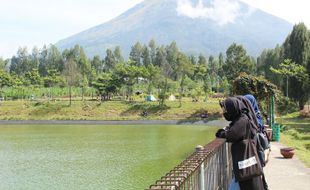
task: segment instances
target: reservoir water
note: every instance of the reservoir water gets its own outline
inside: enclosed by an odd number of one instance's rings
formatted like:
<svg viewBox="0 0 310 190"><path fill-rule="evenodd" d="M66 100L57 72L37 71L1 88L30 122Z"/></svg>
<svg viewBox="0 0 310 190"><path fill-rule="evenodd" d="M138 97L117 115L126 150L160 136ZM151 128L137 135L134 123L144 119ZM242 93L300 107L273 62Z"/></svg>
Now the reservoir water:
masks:
<svg viewBox="0 0 310 190"><path fill-rule="evenodd" d="M214 134L218 127L174 125L166 126L153 125L145 126L88 126L68 125L64 126L58 125L54 126L50 125L42 126L38 125L30 126L1 126L0 128L0 189L7 190L47 190L51 189L64 190L76 190L80 189L91 190L97 189L112 190L135 190L147 188L152 183L174 167L192 153L198 144L204 145L214 139Z"/></svg>

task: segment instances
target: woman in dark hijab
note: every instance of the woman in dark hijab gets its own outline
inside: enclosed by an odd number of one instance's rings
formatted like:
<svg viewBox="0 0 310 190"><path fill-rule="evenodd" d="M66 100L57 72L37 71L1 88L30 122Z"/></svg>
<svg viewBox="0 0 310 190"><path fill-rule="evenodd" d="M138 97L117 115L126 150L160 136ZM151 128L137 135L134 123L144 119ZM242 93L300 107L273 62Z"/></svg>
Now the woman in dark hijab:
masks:
<svg viewBox="0 0 310 190"><path fill-rule="evenodd" d="M266 160L264 151L270 148L270 146L266 135L264 131L263 124L260 113L256 100L253 95L247 94L249 95L241 96L237 96L237 100L238 99L243 102L246 107L248 110L247 115L254 125L257 131L257 148L262 166L265 166Z"/></svg>
<svg viewBox="0 0 310 190"><path fill-rule="evenodd" d="M227 128L218 130L215 137L222 138L226 138L227 142L231 142L233 146L237 146L237 143L247 138L247 131L250 132L250 136L252 139L256 135L257 129L250 124L249 118L246 114L248 111L246 107L243 102L238 99L234 97L229 97L224 101L220 103L223 110L223 115L227 121L231 122ZM243 190L264 190L264 188L261 175L257 177L254 177L248 180L243 181L239 181L240 189ZM235 174L239 168L233 168ZM248 126L251 130L246 130ZM259 162L256 163L259 164Z"/></svg>

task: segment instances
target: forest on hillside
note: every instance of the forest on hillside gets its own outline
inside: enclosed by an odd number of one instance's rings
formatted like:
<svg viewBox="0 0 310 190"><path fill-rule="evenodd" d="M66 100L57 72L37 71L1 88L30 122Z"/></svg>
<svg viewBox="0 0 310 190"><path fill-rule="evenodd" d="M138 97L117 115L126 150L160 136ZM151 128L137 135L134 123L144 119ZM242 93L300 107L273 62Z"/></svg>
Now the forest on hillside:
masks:
<svg viewBox="0 0 310 190"><path fill-rule="evenodd" d="M283 92L282 102L293 107L299 106L300 110L305 105L310 96L310 33L304 24L300 23L295 26L282 45L278 45L273 49L265 49L258 58L251 57L243 46L236 43L231 44L223 54L205 56L202 51L199 56L189 55L179 49L176 42L166 45L157 45L156 41L152 40L147 44L142 44L138 42L132 46L128 60L125 60L120 47L106 50L106 56L102 58L98 56L88 58L81 46L77 45L70 49L66 49L62 52L54 45L45 46L41 49L34 47L30 53L26 47L20 48L14 56L9 59L4 60L0 57L0 96L7 99L19 97L22 91L24 96L31 96L35 89L46 88L63 89L63 94L72 97L72 89L81 89L78 94L84 98L86 92L96 93L104 100L109 100L115 96L121 95L129 98L136 93L153 94L157 96L163 105L166 98L172 94L180 99L186 96L196 99L217 93L232 94L233 82L242 72L251 76L266 79L277 86L279 90ZM26 94L27 89L32 89ZM17 93L12 93L13 89Z"/></svg>

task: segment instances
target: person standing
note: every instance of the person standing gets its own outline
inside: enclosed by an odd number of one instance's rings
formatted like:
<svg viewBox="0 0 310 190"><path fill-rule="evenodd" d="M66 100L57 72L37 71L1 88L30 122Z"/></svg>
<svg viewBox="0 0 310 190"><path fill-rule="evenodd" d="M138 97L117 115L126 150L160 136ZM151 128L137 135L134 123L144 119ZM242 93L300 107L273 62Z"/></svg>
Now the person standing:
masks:
<svg viewBox="0 0 310 190"><path fill-rule="evenodd" d="M254 138L258 130L255 125L251 125L251 121L245 112L248 111L245 105L241 101L234 97L230 97L220 103L221 107L223 110L223 115L226 120L230 122L229 126L224 129L219 129L216 133L216 137L221 138L225 138L227 141L232 143L232 149L236 150L240 150L240 152L244 151L244 146L239 146L240 144L239 142L248 138L249 136L252 140ZM238 182L241 190L264 190L264 187L261 174L246 180L239 180ZM233 170L236 177L239 171L238 164L233 164ZM233 158L233 163L237 162L234 159L236 152L232 151L231 153ZM255 164L261 167L260 163L257 159Z"/></svg>
<svg viewBox="0 0 310 190"><path fill-rule="evenodd" d="M258 126L259 130L260 136L258 137L260 141L260 149L262 149L264 158L263 157L263 161L261 158L262 165L264 168L266 164L267 164L269 156L269 155L271 151L270 143L269 143L265 129L261 112L258 105L257 101L253 95L252 94L248 94L243 97L246 99L250 102L251 109L249 109L252 114L253 119L255 124ZM262 177L264 188L266 190L270 189L269 188L264 174L263 173ZM255 121L256 119L256 123Z"/></svg>

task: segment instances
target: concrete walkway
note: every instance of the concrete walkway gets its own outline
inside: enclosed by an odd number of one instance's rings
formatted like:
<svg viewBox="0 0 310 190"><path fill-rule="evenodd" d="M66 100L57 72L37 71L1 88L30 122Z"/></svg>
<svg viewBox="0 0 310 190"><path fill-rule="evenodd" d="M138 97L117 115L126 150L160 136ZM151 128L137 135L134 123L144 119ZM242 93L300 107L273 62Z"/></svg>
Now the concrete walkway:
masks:
<svg viewBox="0 0 310 190"><path fill-rule="evenodd" d="M271 145L272 150L269 158L270 158L269 162L264 170L266 177L267 182L270 190L310 190L310 168L308 168L295 156L291 159L284 159L280 153L280 148L285 146L276 142L272 142Z"/></svg>

